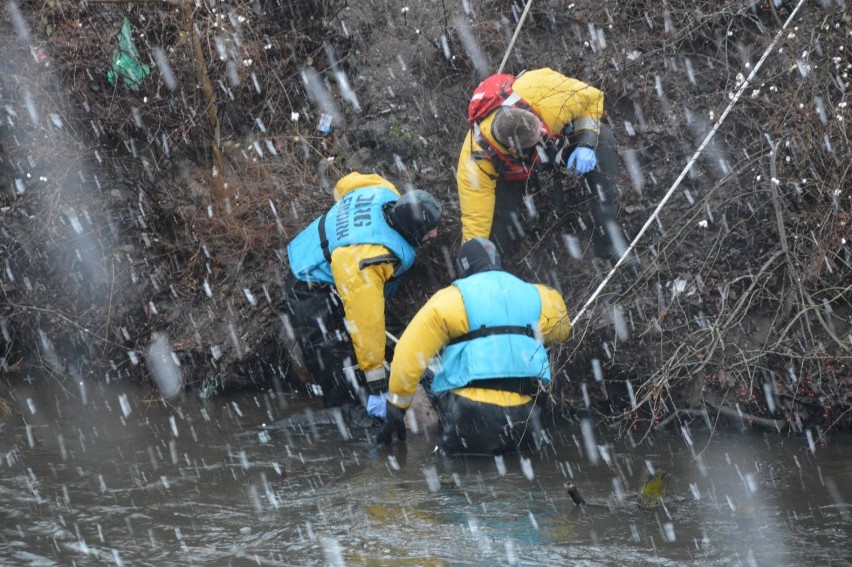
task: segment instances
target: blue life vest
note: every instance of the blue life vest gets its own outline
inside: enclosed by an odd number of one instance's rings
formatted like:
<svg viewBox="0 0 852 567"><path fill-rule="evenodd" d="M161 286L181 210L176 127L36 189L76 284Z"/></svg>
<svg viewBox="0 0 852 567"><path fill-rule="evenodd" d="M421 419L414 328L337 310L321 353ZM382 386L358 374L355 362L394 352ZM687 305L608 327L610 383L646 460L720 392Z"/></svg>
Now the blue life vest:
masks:
<svg viewBox="0 0 852 567"><path fill-rule="evenodd" d="M442 350L441 361L431 387L433 392L438 393L468 386L476 387L475 380L507 378L529 378L549 382L551 377L546 349L535 337L542 311L541 298L536 287L504 271L486 271L452 282L461 292L469 324L469 333L451 341Z"/></svg>
<svg viewBox="0 0 852 567"><path fill-rule="evenodd" d="M356 189L345 195L326 213L316 219L294 238L287 247L291 271L296 278L307 283L315 282L335 286L330 264L332 251L341 246L364 244L373 244L385 246L401 261L394 274L394 279L411 267L415 258L414 248L396 231L387 224L383 212L383 205L398 199L399 195L385 187L377 186Z"/></svg>

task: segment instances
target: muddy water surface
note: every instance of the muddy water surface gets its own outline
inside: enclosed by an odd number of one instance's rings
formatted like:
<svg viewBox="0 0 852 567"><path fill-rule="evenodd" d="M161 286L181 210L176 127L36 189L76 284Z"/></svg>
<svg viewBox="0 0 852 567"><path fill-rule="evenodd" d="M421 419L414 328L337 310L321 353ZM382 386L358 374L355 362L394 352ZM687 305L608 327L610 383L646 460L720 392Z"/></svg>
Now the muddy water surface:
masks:
<svg viewBox="0 0 852 567"><path fill-rule="evenodd" d="M739 565L850 565L852 442L846 437L811 443L808 438L758 434L710 436L699 426L648 437L619 437L599 429L590 445L576 424L563 424L554 430L552 449L527 459L446 459L433 454L433 431L410 435L407 445L376 449L365 430L308 424L271 430L263 427L314 406L280 394L252 393L204 401L188 398L165 405L127 384L58 384L47 377L1 393L16 409L0 431L0 565ZM649 469L664 469L671 478L662 507L638 506L634 494ZM571 481L590 505L577 508L563 486ZM588 446L597 446L597 458L589 459Z"/></svg>

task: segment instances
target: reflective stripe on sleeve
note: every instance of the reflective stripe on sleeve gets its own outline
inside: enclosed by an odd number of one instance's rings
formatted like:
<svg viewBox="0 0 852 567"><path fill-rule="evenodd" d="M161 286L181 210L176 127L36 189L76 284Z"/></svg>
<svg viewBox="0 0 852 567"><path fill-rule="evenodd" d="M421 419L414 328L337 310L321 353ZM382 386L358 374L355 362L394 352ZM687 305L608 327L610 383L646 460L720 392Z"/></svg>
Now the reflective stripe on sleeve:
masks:
<svg viewBox="0 0 852 567"><path fill-rule="evenodd" d="M364 372L365 378L367 382L375 382L383 380L386 378L386 373L385 368L382 367L375 369Z"/></svg>
<svg viewBox="0 0 852 567"><path fill-rule="evenodd" d="M390 392L387 399L394 405L401 408L408 408L412 404L414 396L413 395L407 396L401 396L394 393Z"/></svg>
<svg viewBox="0 0 852 567"><path fill-rule="evenodd" d="M600 122L590 117L581 117L576 119L572 122L574 129L578 131L581 130L589 130L600 131Z"/></svg>

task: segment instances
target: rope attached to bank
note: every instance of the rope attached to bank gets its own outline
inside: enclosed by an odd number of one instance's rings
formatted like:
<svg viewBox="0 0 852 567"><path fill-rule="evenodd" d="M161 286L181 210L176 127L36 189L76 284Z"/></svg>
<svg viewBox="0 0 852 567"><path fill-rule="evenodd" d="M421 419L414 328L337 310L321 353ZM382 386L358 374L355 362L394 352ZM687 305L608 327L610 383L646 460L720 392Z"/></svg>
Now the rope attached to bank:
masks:
<svg viewBox="0 0 852 567"><path fill-rule="evenodd" d="M497 71L498 74L502 72L512 49L518 36L522 26L528 14L533 1L534 0L527 0L526 5L517 25L506 52L500 65Z"/></svg>
<svg viewBox="0 0 852 567"><path fill-rule="evenodd" d="M718 120L686 165L683 170L644 225L631 242L625 251L600 284L573 319L575 323L581 318L592 303L596 300L600 293L612 278L617 269L621 266L630 255L636 244L645 233L674 192L720 127L733 107L739 100L742 94L774 48L783 33L792 21L803 4L805 0L799 0L797 5L779 31L756 65L735 94L728 106L720 116Z"/></svg>

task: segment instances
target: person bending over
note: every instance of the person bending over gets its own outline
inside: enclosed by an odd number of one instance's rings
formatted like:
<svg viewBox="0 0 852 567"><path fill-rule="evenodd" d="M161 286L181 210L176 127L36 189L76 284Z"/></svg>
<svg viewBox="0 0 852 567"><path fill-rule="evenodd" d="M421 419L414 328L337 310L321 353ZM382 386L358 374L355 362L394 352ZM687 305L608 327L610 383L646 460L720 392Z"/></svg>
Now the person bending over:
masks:
<svg viewBox="0 0 852 567"><path fill-rule="evenodd" d="M334 189L335 204L324 214L317 218L291 241L287 248L291 274L286 291L288 305L296 338L304 361L314 381L321 387L324 406L332 407L361 402L374 416L383 417L385 406L383 396L387 388L386 360L390 360L392 346L387 342L385 300L393 294L399 279L415 262L415 249L436 236L442 210L440 203L424 190L412 190L402 195L390 181L378 175L353 172L340 179Z"/></svg>
<svg viewBox="0 0 852 567"><path fill-rule="evenodd" d="M379 443L390 444L394 435L402 441L406 436L404 414L411 403L417 386L431 362L436 369L427 390L438 415L440 433L439 450L446 454L501 454L537 447L547 438L541 426L536 398L541 386L550 382L551 374L546 345L568 340L571 325L564 300L558 292L543 285L528 283L501 269L500 256L493 242L483 238L474 238L461 246L456 263L459 278L433 295L414 317L401 336L392 360L385 423L377 438Z"/></svg>
<svg viewBox="0 0 852 567"><path fill-rule="evenodd" d="M457 190L460 202L463 242L477 237L491 238L506 261L524 239L523 222L524 198L530 185L538 184L538 173L546 162L550 167L566 169L583 180L582 189L589 194L593 223L592 240L596 255L616 262L624 248L624 234L617 221L619 206L618 168L619 161L613 132L601 123L604 106L604 94L596 88L547 68L527 71L518 76L503 74L487 77L475 91L469 106L468 118L471 125L461 148L456 171Z"/></svg>

